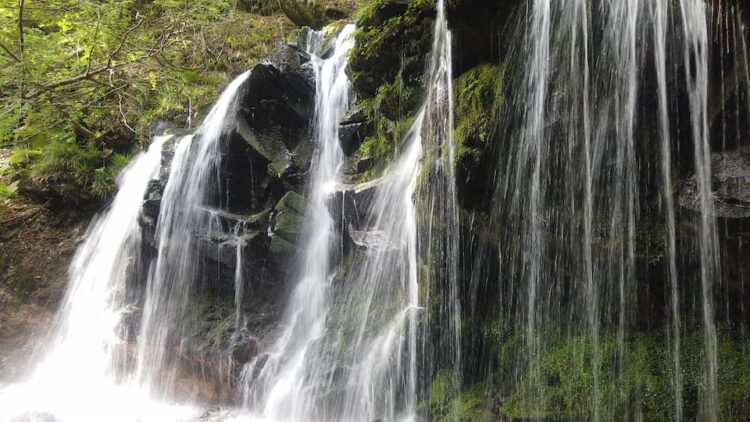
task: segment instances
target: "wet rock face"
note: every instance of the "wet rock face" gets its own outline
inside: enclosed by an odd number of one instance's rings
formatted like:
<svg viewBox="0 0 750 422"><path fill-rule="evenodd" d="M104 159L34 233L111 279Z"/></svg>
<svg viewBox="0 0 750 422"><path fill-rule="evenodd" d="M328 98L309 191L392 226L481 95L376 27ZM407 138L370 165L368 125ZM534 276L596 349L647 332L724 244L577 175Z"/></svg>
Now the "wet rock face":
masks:
<svg viewBox="0 0 750 422"><path fill-rule="evenodd" d="M731 218L750 218L750 148L743 148L738 150L721 153L713 154L712 158L713 188L715 197L715 206L720 217Z"/></svg>
<svg viewBox="0 0 750 422"><path fill-rule="evenodd" d="M236 377L239 373L223 374L227 367L217 364L228 358L236 361L233 370L237 371L261 350L262 338L269 337L288 291L294 268L289 264L297 253L301 230L299 222L305 207L304 191L314 149L310 135L314 111L315 83L309 55L294 45L282 45L265 61L255 67L238 92L234 110L227 120L221 141L220 174L217 191L208 201L206 208L211 224L205 233L194 233L201 252L193 306L187 319L195 322L187 336L184 371L179 372L191 390L182 393L193 396L204 386L210 393L197 395L211 401L223 399L218 389L206 384L207 380ZM162 198L174 152L175 141L165 144L160 178L150 182L139 220L142 230L143 261L135 282L143 288L148 277L148 269L158 254L156 232ZM233 338L235 309L234 286L236 274L241 274L245 286L242 304L243 324L251 331L240 338ZM143 305L134 300L135 316L128 325L129 332L137 332L138 310ZM189 368L200 368L205 374L197 376L199 371Z"/></svg>
<svg viewBox="0 0 750 422"><path fill-rule="evenodd" d="M711 158L712 184L711 188L716 216L723 219L745 219L750 218L750 148L743 148L731 151L713 153ZM685 179L679 198L679 202L681 206L689 210L699 212L701 211L700 194L697 184L696 176L694 174Z"/></svg>

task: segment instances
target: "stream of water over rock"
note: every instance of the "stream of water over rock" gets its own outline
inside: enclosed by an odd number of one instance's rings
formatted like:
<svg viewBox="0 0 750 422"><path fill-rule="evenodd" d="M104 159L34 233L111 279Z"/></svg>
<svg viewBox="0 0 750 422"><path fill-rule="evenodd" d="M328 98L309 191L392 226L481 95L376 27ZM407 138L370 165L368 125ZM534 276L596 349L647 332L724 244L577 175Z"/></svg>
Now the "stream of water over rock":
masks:
<svg viewBox="0 0 750 422"><path fill-rule="evenodd" d="M298 43L233 80L196 130L184 137L159 136L121 173L113 202L92 222L69 269L69 286L49 342L30 359L37 365L29 381L0 388L0 419L18 421L194 421L390 421L465 420L471 407L483 407L493 416L509 413L523 419L647 420L657 413L645 405L657 377L668 379L659 413L671 420L721 420L720 313L731 314L716 207L712 129L721 125L722 149L730 142L725 115L715 123L710 93L714 50L713 9L702 0L531 0L520 13L525 22L513 35L503 76L511 86L492 126L494 145L486 211L461 209L456 183L457 156L477 145L457 144L454 120L454 47L444 0L436 1L431 47L421 79L423 91L404 136L396 141L392 160L365 183L352 183L343 122L350 121L356 100L348 66L358 29L352 24L321 31L306 30ZM748 60L740 21L730 36L733 60ZM736 120L748 119L748 91L734 93ZM253 91L285 90L278 98L252 97ZM750 85L747 63L733 77ZM277 267L269 283L264 272L272 260ZM290 124L278 128L264 112ZM212 344L194 347L195 336ZM745 135L735 121L737 143ZM748 318L740 297L740 320ZM280 294L263 296L270 285ZM647 331L650 343L637 343Z"/></svg>
<svg viewBox="0 0 750 422"><path fill-rule="evenodd" d="M718 271L719 250L711 184L711 155L709 142L708 97L711 10L703 1L683 0L678 2L618 0L596 2L535 0L530 4L522 64L525 73L517 78L525 84L519 91L520 113L509 109L500 122L501 130L521 141L502 146L494 199L496 225L519 228L508 233L499 245L503 298L500 312L524 341L514 348L517 362L514 384L522 386L524 412L542 413L554 384L545 379L539 361L556 349L575 350L591 378L591 420L612 419L613 395L604 391L626 391L627 374L637 362L630 361L632 338L648 321L636 311L649 293L649 276L643 273L646 242L642 227L655 218L663 230L667 318L666 340L671 362L671 418L683 419L684 397L681 346L687 320L691 331L702 331L705 357L698 398L700 420L717 420L717 335L714 296L721 281ZM688 218L696 221L695 237L677 239L675 184L677 153L674 140L678 133L691 137L694 149L691 171L695 172L696 213ZM645 416L638 405L631 405L622 417L631 421ZM691 248L698 248L698 262L688 263ZM686 92L687 104L678 103L679 92Z"/></svg>
<svg viewBox="0 0 750 422"><path fill-rule="evenodd" d="M459 338L455 281L457 229L453 167L450 37L443 7L440 1L425 103L402 145L401 156L380 181L367 188L373 194L361 229L363 245L350 262L341 262L342 226L332 213L336 196L351 194L351 188L341 184L344 156L339 141L339 125L349 108L351 87L346 71L348 54L353 45L354 25L347 25L336 37L330 57L324 58L323 35L310 31L305 44L315 78L316 93L313 132L316 147L312 165L299 274L274 346L245 365L240 381L243 409L215 414L211 417L268 420L317 420L414 419L417 409L417 391L426 381L417 379L419 368L431 362L418 362L428 336L419 297L420 272L424 281L451 283L448 340L440 340L457 355ZM168 404L179 392L181 340L186 338L189 308L200 279L204 252L199 242L221 227L222 199L216 200L223 178L222 158L239 92L250 72L232 81L195 133L180 138L160 137L122 173L120 190L111 206L92 225L71 269L71 286L61 317L58 339L30 382L3 392L3 415L31 419L49 417L70 420L187 420L200 416L200 407ZM141 248L138 218L151 181L159 175L163 144L171 143L169 167L161 170L164 184L155 231L155 258L146 271L136 343L127 343L119 327L128 311L128 302L117 297L136 287L126 282L137 270ZM219 247L236 250L234 336L239 338L244 326L242 321L244 224L237 223ZM427 181L418 191L428 207L418 221L415 202L424 144L432 148ZM419 271L420 252L429 260L432 253L446 264L440 271ZM64 384L76 379L87 389L67 396ZM433 232L435 218L449 233ZM418 240L418 224L423 224L427 232ZM134 362L122 358L131 353Z"/></svg>

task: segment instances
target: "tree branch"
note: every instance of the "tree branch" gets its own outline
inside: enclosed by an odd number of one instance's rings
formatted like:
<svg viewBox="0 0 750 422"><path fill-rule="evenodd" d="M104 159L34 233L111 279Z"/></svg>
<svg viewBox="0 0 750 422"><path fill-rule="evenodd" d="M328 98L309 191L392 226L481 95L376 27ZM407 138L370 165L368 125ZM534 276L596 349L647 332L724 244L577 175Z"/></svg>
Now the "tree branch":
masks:
<svg viewBox="0 0 750 422"><path fill-rule="evenodd" d="M131 33L141 26L143 19L141 19L132 27L125 32L117 48L111 53L110 53L108 61L108 65L110 65L113 59L120 51L123 47L127 39Z"/></svg>
<svg viewBox="0 0 750 422"><path fill-rule="evenodd" d="M7 53L13 60L20 63L21 61L21 59L10 50L7 46L2 43L0 43L0 49L1 49Z"/></svg>
<svg viewBox="0 0 750 422"><path fill-rule="evenodd" d="M89 72L85 73L60 81L50 84L44 85L35 91L23 96L23 99L31 99L36 97L44 92L79 82L85 80L92 80L94 76L109 70L113 70L127 66L147 58L151 56L142 56L129 62L111 66L103 66L95 69Z"/></svg>
<svg viewBox="0 0 750 422"><path fill-rule="evenodd" d="M125 67L160 54L168 43L169 39L173 36L183 32L182 30L174 30L170 29L164 32L155 42L153 46L149 49L147 53L130 61L114 65L108 64L67 79L62 80L57 82L41 86L33 92L26 94L22 97L24 100L35 98L44 92L86 80L91 80L93 76L97 75L106 71L111 71Z"/></svg>

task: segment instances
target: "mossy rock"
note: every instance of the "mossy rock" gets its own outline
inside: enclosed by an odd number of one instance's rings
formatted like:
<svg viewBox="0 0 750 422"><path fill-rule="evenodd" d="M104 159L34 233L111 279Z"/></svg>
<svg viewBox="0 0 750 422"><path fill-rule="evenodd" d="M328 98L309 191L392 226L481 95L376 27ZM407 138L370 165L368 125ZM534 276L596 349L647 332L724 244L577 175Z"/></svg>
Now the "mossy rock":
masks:
<svg viewBox="0 0 750 422"><path fill-rule="evenodd" d="M357 13L358 28L355 33L356 43L350 54L350 72L354 88L359 98L357 106L367 115L368 123L360 134L362 141L358 155L366 160L358 181L362 182L374 178L387 166L410 127L423 99L424 87L422 80L432 42L435 12L435 1L375 0Z"/></svg>
<svg viewBox="0 0 750 422"><path fill-rule="evenodd" d="M276 211L280 211L286 208L293 210L298 213L302 213L305 208L305 199L303 196L296 193L292 191L285 194L278 202L275 208Z"/></svg>
<svg viewBox="0 0 750 422"><path fill-rule="evenodd" d="M289 167L292 161L292 156L278 136L271 135L257 134L249 127L244 119L237 119L236 131L249 146L269 162L268 167L269 175L279 177L284 174Z"/></svg>
<svg viewBox="0 0 750 422"><path fill-rule="evenodd" d="M305 205L305 198L291 190L282 197L274 208L274 233L278 236L289 242L295 243L302 230L303 222L303 216Z"/></svg>
<svg viewBox="0 0 750 422"><path fill-rule="evenodd" d="M189 313L187 317L188 336L193 340L191 342L196 351L209 353L225 350L229 345L231 336L234 330L235 321L232 303L228 300L222 300L207 294L198 294L192 300L192 304L189 308Z"/></svg>
<svg viewBox="0 0 750 422"><path fill-rule="evenodd" d="M467 209L481 208L483 199L491 187L488 184L495 164L494 143L496 136L498 114L505 101L504 92L505 69L504 65L482 64L471 69L460 76L454 83L456 161L456 173L460 205Z"/></svg>
<svg viewBox="0 0 750 422"><path fill-rule="evenodd" d="M317 30L322 28L332 21L346 18L349 14L347 10L339 6L328 4L321 0L283 0L280 2L280 8L291 21L298 26L303 27L309 27Z"/></svg>
<svg viewBox="0 0 750 422"><path fill-rule="evenodd" d="M375 96L380 86L395 81L397 75L401 74L402 80L417 84L425 68L425 61L431 46L435 12L433 1L375 0L358 13L358 28L355 34L356 44L351 53L350 62L353 84L361 98L371 98Z"/></svg>
<svg viewBox="0 0 750 422"><path fill-rule="evenodd" d="M288 267L289 260L295 256L297 250L293 244L286 240L278 236L273 236L270 242L269 249L269 258L277 265L286 268Z"/></svg>
<svg viewBox="0 0 750 422"><path fill-rule="evenodd" d="M583 420L590 419L594 415L595 399L598 393L599 411L602 420L629 420L640 413L648 420L674 420L674 393L671 381L673 374L672 358L662 335L654 333L637 333L625 339L624 354L620 354L616 334L602 333L599 344L598 356L595 360L589 336L583 334L571 337L562 337L551 328L538 334L542 340L540 356L531 362L516 389L502 407L502 413L509 418L542 418ZM719 412L721 420L747 420L750 415L750 358L744 351L750 344L749 339L726 334L719 335L718 350L720 366L718 377ZM683 390L683 410L685 419L690 420L700 417L698 402L704 385L705 342L702 333L692 333L682 339L680 358ZM598 367L598 389L595 389L594 366Z"/></svg>
<svg viewBox="0 0 750 422"><path fill-rule="evenodd" d="M435 375L429 389L429 409L431 420L448 422L453 421L470 422L488 422L498 420L497 416L490 408L492 401L487 399L485 392L485 388L481 385L474 386L466 391L460 393L456 374L451 370L443 369Z"/></svg>

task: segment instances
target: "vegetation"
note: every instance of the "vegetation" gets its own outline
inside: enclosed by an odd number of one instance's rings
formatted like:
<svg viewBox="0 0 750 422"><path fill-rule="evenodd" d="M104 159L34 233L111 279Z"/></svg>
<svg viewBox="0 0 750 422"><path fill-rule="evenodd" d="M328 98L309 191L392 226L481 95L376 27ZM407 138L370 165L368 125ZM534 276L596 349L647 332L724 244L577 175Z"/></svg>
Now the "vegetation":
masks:
<svg viewBox="0 0 750 422"><path fill-rule="evenodd" d="M484 335L496 335L502 344L498 349L500 365L494 379L485 384L464 386L460 394L452 387L453 377L450 371L440 371L432 382L429 397L429 409L436 419L478 420L489 414L484 420L497 420L490 415L502 415L512 420L521 419L585 420L593 417L595 398L598 391L600 418L604 420L632 420L638 415L646 415L648 420L661 421L673 420L674 394L672 357L663 335L652 332L635 333L627 337L621 350L615 333L604 333L600 339L598 363L598 389L594 385L593 356L590 338L583 334L566 336L553 326L539 332L540 352L537 359L527 363L515 353L527 354L523 350L525 342L520 334L508 335L500 323L496 329L490 328ZM746 420L750 415L750 406L745 399L750 385L750 357L746 352L750 341L737 333L725 331L719 335L718 350L720 365L718 376L720 414L722 420ZM703 335L697 332L688 334L682 339L681 362L684 416L690 420L699 416L699 392L703 387L703 370L705 347Z"/></svg>
<svg viewBox="0 0 750 422"><path fill-rule="evenodd" d="M359 95L360 100L357 106L365 111L372 125L370 133L366 134L360 152L360 156L373 158L381 165L388 163L413 122L417 110L422 100L423 90L422 80L425 67L425 51L429 51L431 45L434 13L434 0L424 0L402 3L385 0L374 0L357 12L358 29L355 33L356 43L351 53L350 62L353 84ZM367 179L383 168L373 168L362 176Z"/></svg>
<svg viewBox="0 0 750 422"><path fill-rule="evenodd" d="M136 149L151 138L150 124L157 119L167 120L178 126L192 125L230 79L268 55L278 42L285 40L294 25L281 11L277 0L201 0L186 2L174 0L137 1L47 0L21 1L0 6L0 143L3 147L16 149L11 161L1 169L0 182L18 187L19 192L40 194L68 202L104 199L112 191L117 173ZM352 0L332 0L319 3L348 12L360 3Z"/></svg>
<svg viewBox="0 0 750 422"><path fill-rule="evenodd" d="M492 137L498 112L503 105L504 67L500 65L483 64L466 72L458 78L454 84L455 112L455 139L457 147L457 160L460 165L470 166L475 164L480 158Z"/></svg>

